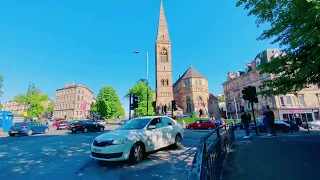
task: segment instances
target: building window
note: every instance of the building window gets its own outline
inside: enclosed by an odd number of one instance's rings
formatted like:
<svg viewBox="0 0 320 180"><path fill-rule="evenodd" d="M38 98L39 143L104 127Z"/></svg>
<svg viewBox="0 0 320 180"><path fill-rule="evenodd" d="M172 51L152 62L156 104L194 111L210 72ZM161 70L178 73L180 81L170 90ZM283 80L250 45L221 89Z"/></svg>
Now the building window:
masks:
<svg viewBox="0 0 320 180"><path fill-rule="evenodd" d="M166 85L169 86L169 82L167 78L166 81Z"/></svg>
<svg viewBox="0 0 320 180"><path fill-rule="evenodd" d="M82 94L84 94L84 90L82 90Z"/></svg>
<svg viewBox="0 0 320 180"><path fill-rule="evenodd" d="M185 79L184 83L184 87L188 86L187 85L187 81Z"/></svg>
<svg viewBox="0 0 320 180"><path fill-rule="evenodd" d="M79 108L79 104L76 104L76 108Z"/></svg>
<svg viewBox="0 0 320 180"><path fill-rule="evenodd" d="M238 92L238 98L240 98L240 92Z"/></svg>
<svg viewBox="0 0 320 180"><path fill-rule="evenodd" d="M163 48L160 53L161 62L168 62L168 54L166 49L164 48Z"/></svg>
<svg viewBox="0 0 320 180"><path fill-rule="evenodd" d="M80 115L82 115L82 111L80 111Z"/></svg>
<svg viewBox="0 0 320 180"><path fill-rule="evenodd" d="M187 113L192 113L192 102L190 97L187 97L186 99Z"/></svg>
<svg viewBox="0 0 320 180"><path fill-rule="evenodd" d="M292 106L293 104L292 105L292 100L291 96L286 96L286 103L288 106Z"/></svg>
<svg viewBox="0 0 320 180"><path fill-rule="evenodd" d="M78 110L76 113L77 117L78 115Z"/></svg>
<svg viewBox="0 0 320 180"><path fill-rule="evenodd" d="M82 96L81 98L82 102L84 100L84 96Z"/></svg>
<svg viewBox="0 0 320 180"><path fill-rule="evenodd" d="M280 104L281 106L285 106L284 97L280 97Z"/></svg>
<svg viewBox="0 0 320 180"><path fill-rule="evenodd" d="M165 82L164 83L164 79L161 80L161 85L164 86Z"/></svg>
<svg viewBox="0 0 320 180"><path fill-rule="evenodd" d="M300 105L305 106L305 104L304 95L299 95L299 101Z"/></svg>
<svg viewBox="0 0 320 180"><path fill-rule="evenodd" d="M80 90L78 90L78 94L80 94Z"/></svg>
<svg viewBox="0 0 320 180"><path fill-rule="evenodd" d="M80 100L80 96L78 94L77 96L77 100L79 101Z"/></svg>
<svg viewBox="0 0 320 180"><path fill-rule="evenodd" d="M189 79L188 82L188 86L192 85L191 84Z"/></svg>
<svg viewBox="0 0 320 180"><path fill-rule="evenodd" d="M198 85L198 80L196 79L195 81L195 85Z"/></svg>
<svg viewBox="0 0 320 180"><path fill-rule="evenodd" d="M199 81L199 85L202 85L202 80L200 79Z"/></svg>

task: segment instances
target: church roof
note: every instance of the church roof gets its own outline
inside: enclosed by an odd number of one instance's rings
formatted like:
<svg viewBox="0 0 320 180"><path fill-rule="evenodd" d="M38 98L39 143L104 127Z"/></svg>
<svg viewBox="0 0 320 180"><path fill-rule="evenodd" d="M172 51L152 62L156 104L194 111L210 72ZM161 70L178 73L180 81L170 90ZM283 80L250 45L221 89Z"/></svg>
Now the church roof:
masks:
<svg viewBox="0 0 320 180"><path fill-rule="evenodd" d="M168 27L165 14L163 6L162 0L161 0L160 7L160 12L158 26L157 38L157 42L163 42L170 43L170 39L169 34Z"/></svg>
<svg viewBox="0 0 320 180"><path fill-rule="evenodd" d="M185 73L172 85L175 86L182 80L192 78L205 78L205 77L201 75L201 73L194 68L195 67L190 66Z"/></svg>

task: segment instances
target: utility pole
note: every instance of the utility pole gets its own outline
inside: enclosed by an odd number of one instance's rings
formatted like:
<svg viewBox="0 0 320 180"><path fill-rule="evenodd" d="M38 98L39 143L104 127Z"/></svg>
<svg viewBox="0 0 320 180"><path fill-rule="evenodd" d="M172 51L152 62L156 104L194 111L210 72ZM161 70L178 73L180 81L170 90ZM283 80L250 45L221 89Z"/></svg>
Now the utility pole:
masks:
<svg viewBox="0 0 320 180"><path fill-rule="evenodd" d="M146 52L146 79L147 93L146 91L147 95L146 93L147 97L147 104L146 102L147 106L147 115L148 117L148 112L149 106L148 108L149 102L148 103L149 95L149 88L148 73L148 52ZM139 51L134 51L134 54L139 54Z"/></svg>

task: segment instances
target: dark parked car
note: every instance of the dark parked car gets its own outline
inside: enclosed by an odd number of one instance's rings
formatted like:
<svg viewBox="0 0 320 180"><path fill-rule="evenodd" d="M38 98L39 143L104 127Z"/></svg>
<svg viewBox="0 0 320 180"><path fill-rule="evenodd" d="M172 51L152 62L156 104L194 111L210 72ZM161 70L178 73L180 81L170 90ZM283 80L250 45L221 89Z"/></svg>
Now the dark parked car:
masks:
<svg viewBox="0 0 320 180"><path fill-rule="evenodd" d="M78 120L80 121L75 121L70 124L69 130L73 131L71 132L73 133L77 133L75 132L80 131L86 133L90 131L98 131L103 132L105 127L99 124L100 123L95 123L91 120Z"/></svg>
<svg viewBox="0 0 320 180"><path fill-rule="evenodd" d="M300 128L299 127L295 122L291 121L284 120L284 122L290 125L291 127L291 131L299 131Z"/></svg>
<svg viewBox="0 0 320 180"><path fill-rule="evenodd" d="M25 122L23 123L17 123L13 126L10 128L9 133L8 131L9 136L15 136L17 134L27 135L29 136L33 134L43 133L47 133L49 130L49 128L47 126L43 125L39 122Z"/></svg>
<svg viewBox="0 0 320 180"><path fill-rule="evenodd" d="M287 123L281 120L275 120L275 124L274 125L275 131L281 131L285 133L287 133L291 131L291 127L290 124ZM263 123L262 120L258 120L257 123L258 129L259 127L259 132L264 133L268 132L266 127ZM254 130L256 129L253 122L252 124L251 122L250 127L253 131Z"/></svg>
<svg viewBox="0 0 320 180"><path fill-rule="evenodd" d="M121 120L120 125L122 125L128 122L130 120Z"/></svg>

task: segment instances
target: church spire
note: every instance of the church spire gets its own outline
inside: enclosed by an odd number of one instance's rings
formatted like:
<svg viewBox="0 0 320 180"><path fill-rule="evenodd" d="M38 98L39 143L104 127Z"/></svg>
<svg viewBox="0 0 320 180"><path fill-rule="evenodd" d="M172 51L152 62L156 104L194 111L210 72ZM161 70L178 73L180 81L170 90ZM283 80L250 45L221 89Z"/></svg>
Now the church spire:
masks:
<svg viewBox="0 0 320 180"><path fill-rule="evenodd" d="M168 27L164 11L162 0L161 0L160 9L159 21L158 28L157 38L157 42L170 42L169 32L168 31Z"/></svg>

